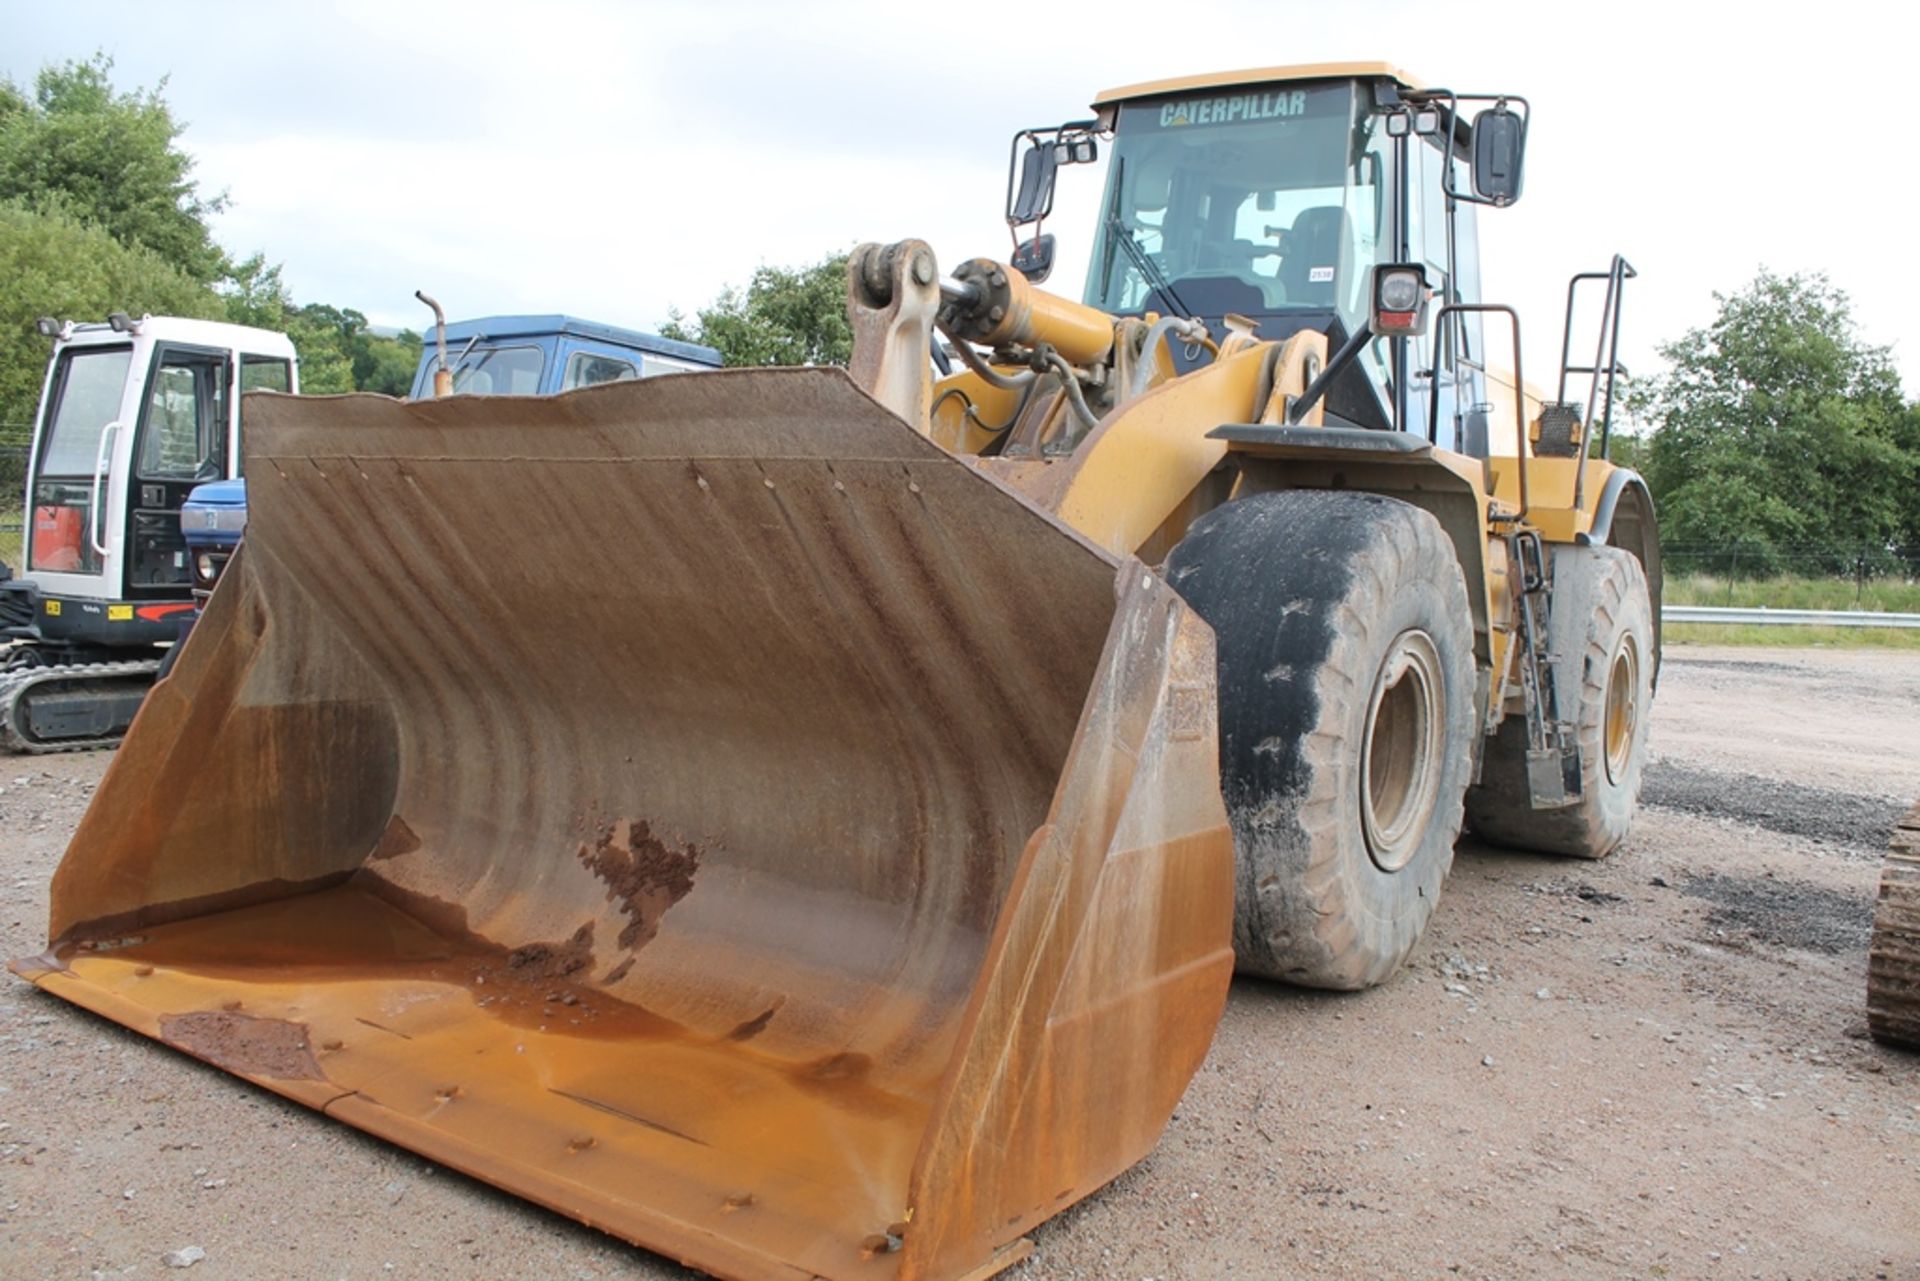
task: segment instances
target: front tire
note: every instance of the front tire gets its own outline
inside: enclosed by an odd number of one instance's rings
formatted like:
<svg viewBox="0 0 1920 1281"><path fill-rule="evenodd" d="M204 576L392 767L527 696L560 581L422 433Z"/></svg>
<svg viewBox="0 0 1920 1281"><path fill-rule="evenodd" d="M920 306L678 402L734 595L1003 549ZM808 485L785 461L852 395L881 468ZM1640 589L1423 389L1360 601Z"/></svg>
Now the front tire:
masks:
<svg viewBox="0 0 1920 1281"><path fill-rule="evenodd" d="M1510 712L1486 745L1481 781L1467 793L1467 820L1476 834L1496 844L1594 860L1614 852L1631 827L1644 767L1657 652L1647 581L1639 560L1617 547L1558 545L1553 548L1553 581L1548 627L1559 713L1574 723L1581 757L1582 796L1574 806L1542 810L1532 808L1526 768L1528 741L1525 716Z"/></svg>
<svg viewBox="0 0 1920 1281"><path fill-rule="evenodd" d="M1216 631L1222 789L1234 835L1237 860L1235 943L1240 971L1309 986L1357 990L1382 982L1404 963L1431 917L1459 835L1476 723L1472 631L1465 582L1451 542L1435 518L1420 508L1372 493L1282 490L1237 500L1202 517L1168 558L1168 580Z"/></svg>

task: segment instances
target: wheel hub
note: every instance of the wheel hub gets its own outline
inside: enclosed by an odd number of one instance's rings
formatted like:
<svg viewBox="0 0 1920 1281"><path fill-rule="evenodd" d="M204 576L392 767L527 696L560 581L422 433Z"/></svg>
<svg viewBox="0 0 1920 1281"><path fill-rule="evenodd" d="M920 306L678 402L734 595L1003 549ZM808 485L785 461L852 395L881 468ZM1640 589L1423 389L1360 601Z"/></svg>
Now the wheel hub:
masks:
<svg viewBox="0 0 1920 1281"><path fill-rule="evenodd" d="M1432 638L1420 629L1409 629L1394 639L1383 660L1371 690L1363 736L1360 793L1363 829L1370 859L1384 872L1395 872L1407 865L1420 845L1438 797L1446 711L1440 659Z"/></svg>
<svg viewBox="0 0 1920 1281"><path fill-rule="evenodd" d="M1624 780L1631 759L1639 718L1639 656L1636 642L1630 633L1622 637L1622 645L1610 664L1604 700L1605 718L1603 727L1606 771L1609 782L1617 785Z"/></svg>

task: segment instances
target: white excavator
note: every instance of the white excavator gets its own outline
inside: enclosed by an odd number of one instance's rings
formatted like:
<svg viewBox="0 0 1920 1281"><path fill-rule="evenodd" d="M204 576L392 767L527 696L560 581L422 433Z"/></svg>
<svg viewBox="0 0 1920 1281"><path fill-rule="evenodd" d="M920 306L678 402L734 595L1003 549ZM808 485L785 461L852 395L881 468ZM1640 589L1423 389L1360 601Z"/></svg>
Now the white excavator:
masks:
<svg viewBox="0 0 1920 1281"><path fill-rule="evenodd" d="M298 391L296 349L282 333L218 322L114 313L102 324L41 318L37 329L54 344L27 460L21 566L0 565L0 748L20 754L114 746L129 727L183 621L193 613L192 571L180 525L180 504L195 485L240 474L240 394L249 390Z"/></svg>

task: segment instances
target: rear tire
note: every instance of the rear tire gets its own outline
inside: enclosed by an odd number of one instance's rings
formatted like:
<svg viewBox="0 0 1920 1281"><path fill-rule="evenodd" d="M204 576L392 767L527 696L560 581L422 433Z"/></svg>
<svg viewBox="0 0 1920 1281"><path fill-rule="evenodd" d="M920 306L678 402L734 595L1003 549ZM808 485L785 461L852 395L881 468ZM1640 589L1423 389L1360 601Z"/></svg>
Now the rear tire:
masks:
<svg viewBox="0 0 1920 1281"><path fill-rule="evenodd" d="M1528 738L1524 716L1509 713L1486 745L1480 783L1467 792L1467 820L1475 833L1493 843L1573 857L1599 859L1611 853L1627 835L1636 806L1644 766L1656 657L1651 605L1644 570L1633 554L1618 548L1557 545L1552 550L1553 583L1548 632L1560 714L1574 722L1581 757L1583 794L1577 805L1540 811L1531 807L1526 768Z"/></svg>
<svg viewBox="0 0 1920 1281"><path fill-rule="evenodd" d="M1235 839L1237 862L1235 945L1241 971L1314 987L1357 989L1383 982L1404 962L1424 930L1452 861L1470 769L1475 713L1472 632L1464 578L1450 540L1430 513L1391 498L1356 492L1282 491L1237 500L1202 517L1168 558L1168 580L1216 631L1222 789Z"/></svg>
<svg viewBox="0 0 1920 1281"><path fill-rule="evenodd" d="M1882 871L1870 942L1867 984L1868 1027L1873 1038L1881 1043L1920 1050L1920 804L1916 806L1897 826Z"/></svg>

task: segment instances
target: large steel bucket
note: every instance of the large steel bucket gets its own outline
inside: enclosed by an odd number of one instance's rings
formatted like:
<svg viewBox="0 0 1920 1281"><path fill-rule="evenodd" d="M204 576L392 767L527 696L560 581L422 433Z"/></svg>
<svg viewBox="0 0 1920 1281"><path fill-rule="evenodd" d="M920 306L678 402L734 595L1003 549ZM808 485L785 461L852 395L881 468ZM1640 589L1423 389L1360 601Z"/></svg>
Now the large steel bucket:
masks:
<svg viewBox="0 0 1920 1281"><path fill-rule="evenodd" d="M1217 779L1212 635L1153 573L1112 559L878 406L837 370L675 376L540 399L249 398L247 539L171 676L153 690L54 879L50 951L14 967L44 988L289 1097L606 1230L728 1278L986 1276L1023 1255L1022 1232L1114 1177L1150 1149L1208 1045L1229 983L1232 861Z"/></svg>

